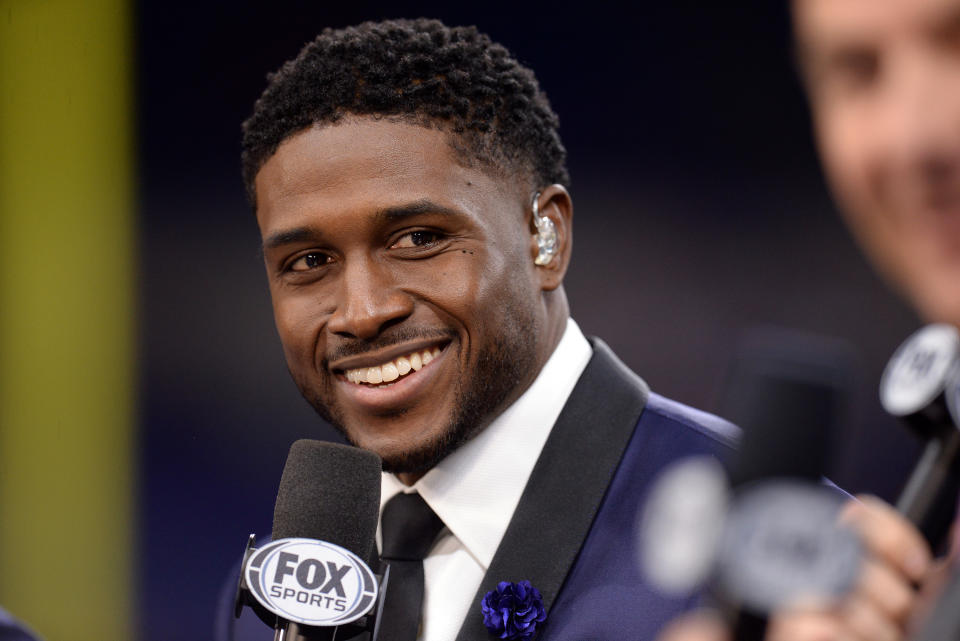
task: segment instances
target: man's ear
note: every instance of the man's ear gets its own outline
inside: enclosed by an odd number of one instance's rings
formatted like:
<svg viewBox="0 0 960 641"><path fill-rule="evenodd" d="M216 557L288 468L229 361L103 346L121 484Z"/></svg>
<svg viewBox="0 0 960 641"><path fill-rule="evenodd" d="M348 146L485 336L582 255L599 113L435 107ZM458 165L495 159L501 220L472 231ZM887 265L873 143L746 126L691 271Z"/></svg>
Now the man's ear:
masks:
<svg viewBox="0 0 960 641"><path fill-rule="evenodd" d="M561 285L569 263L572 249L572 228L573 208L571 196L562 185L554 184L545 188L536 195L535 208L531 202L529 226L531 233L531 257L535 263L543 291L552 291ZM539 229L534 218L535 211L538 216L546 218L552 223L555 239L552 252L540 251L545 241L549 241L549 225L541 225Z"/></svg>

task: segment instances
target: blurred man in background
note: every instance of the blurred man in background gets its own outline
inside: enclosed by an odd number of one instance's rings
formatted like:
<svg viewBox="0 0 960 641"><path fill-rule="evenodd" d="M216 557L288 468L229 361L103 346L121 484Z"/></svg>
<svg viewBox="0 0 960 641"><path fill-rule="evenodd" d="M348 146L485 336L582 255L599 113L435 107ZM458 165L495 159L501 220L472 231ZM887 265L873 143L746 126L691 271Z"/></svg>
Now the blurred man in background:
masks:
<svg viewBox="0 0 960 641"><path fill-rule="evenodd" d="M847 225L876 270L909 301L924 320L960 325L960 0L793 0L792 8L798 63L811 108L814 132L828 182ZM891 639L904 634L918 602L916 594L903 594L903 577L894 577L899 588L874 586L873 593L896 608L898 626L876 626L878 618L866 618L863 605L856 596L830 613L810 613L787 617L768 630L768 639L856 638ZM721 624L707 616L686 620L664 635L670 639L722 639L728 635Z"/></svg>
<svg viewBox="0 0 960 641"><path fill-rule="evenodd" d="M846 222L876 269L911 302L923 319L960 325L960 3L955 0L891 0L879 3L868 0L794 0L793 7L795 34L801 72L810 102L816 138L828 181Z"/></svg>

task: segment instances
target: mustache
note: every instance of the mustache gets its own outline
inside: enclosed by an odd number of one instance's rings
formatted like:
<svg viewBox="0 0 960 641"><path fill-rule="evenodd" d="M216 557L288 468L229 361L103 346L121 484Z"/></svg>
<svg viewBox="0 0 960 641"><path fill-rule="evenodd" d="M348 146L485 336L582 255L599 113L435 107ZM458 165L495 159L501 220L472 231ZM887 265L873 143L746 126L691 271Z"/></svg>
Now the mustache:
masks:
<svg viewBox="0 0 960 641"><path fill-rule="evenodd" d="M331 349L324 357L325 365L332 361L365 354L369 352L387 348L407 342L423 340L442 340L455 338L457 334L453 329L420 328L399 328L384 333L371 340L355 339L346 339Z"/></svg>

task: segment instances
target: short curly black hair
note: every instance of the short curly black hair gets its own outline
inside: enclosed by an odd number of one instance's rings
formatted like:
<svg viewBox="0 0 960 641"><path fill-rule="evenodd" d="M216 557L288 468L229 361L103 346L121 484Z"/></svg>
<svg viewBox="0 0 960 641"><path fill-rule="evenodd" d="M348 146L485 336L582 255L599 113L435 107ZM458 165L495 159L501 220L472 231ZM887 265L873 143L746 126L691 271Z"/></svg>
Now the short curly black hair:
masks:
<svg viewBox="0 0 960 641"><path fill-rule="evenodd" d="M400 20L364 23L343 29L326 29L278 71L268 76L268 86L255 105L253 114L243 123L242 164L243 176L251 202L255 205L254 176L286 138L312 125L334 123L349 115L393 118L440 129L452 135L451 144L468 167L476 160L505 175L519 171L537 187L555 183L570 184L565 162L567 156L557 131L559 122L532 71L519 63L508 51L472 26L451 28L434 19Z"/></svg>

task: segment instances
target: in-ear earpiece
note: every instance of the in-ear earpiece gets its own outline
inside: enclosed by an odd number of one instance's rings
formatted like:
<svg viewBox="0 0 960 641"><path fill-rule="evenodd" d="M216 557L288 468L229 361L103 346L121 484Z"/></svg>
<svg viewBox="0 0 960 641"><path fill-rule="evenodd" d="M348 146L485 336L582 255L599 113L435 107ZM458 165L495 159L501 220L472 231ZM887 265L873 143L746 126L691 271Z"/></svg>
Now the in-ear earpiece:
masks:
<svg viewBox="0 0 960 641"><path fill-rule="evenodd" d="M548 265L557 252L557 238L555 225L549 217L540 215L539 210L539 201L540 193L538 192L534 194L532 206L533 216L533 220L537 230L537 239L538 253L534 261L536 265L541 266Z"/></svg>

